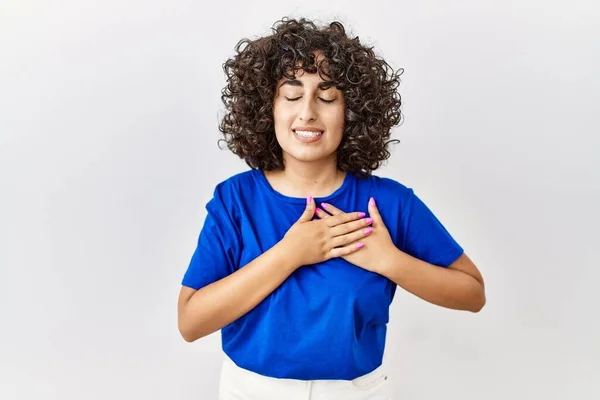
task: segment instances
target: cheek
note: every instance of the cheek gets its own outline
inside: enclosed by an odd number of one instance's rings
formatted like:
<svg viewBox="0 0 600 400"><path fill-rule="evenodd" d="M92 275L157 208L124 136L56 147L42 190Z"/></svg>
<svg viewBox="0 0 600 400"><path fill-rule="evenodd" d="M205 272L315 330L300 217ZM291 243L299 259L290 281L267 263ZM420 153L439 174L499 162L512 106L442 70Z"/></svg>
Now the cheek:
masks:
<svg viewBox="0 0 600 400"><path fill-rule="evenodd" d="M282 108L274 110L274 122L275 126L282 127L289 126L291 121L292 119L293 121L292 114L289 109L288 110Z"/></svg>
<svg viewBox="0 0 600 400"><path fill-rule="evenodd" d="M340 133L342 132L344 126L345 120L345 111L344 109L340 109L332 113L329 120L329 126L333 129L334 129Z"/></svg>
<svg viewBox="0 0 600 400"><path fill-rule="evenodd" d="M274 120L274 125L275 135L277 140L280 145L284 145L289 137L289 133L291 128L291 124L294 120L290 118L290 112L283 109L274 110L273 116Z"/></svg>

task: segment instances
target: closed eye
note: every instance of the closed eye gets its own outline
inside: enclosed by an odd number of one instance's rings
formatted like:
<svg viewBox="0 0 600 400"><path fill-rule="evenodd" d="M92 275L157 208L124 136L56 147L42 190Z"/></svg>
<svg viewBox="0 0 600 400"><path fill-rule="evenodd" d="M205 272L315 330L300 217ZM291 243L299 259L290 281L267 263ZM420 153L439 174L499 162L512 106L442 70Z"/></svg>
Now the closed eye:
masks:
<svg viewBox="0 0 600 400"><path fill-rule="evenodd" d="M320 100L325 103L330 104L328 103L332 103L336 101L336 99L330 100L324 99L319 97L319 101ZM285 97L287 101L296 101L300 99L302 97L292 98Z"/></svg>

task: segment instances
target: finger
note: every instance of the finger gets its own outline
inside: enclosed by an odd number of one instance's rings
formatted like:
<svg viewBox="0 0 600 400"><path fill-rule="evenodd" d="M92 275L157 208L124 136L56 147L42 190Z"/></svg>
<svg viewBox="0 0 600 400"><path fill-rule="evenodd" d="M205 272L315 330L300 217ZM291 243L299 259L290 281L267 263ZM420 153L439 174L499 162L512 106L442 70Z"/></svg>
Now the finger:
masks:
<svg viewBox="0 0 600 400"><path fill-rule="evenodd" d="M339 215L344 213L345 212L341 210L328 203L326 203L322 202L321 205L325 211L326 210L329 214L334 215Z"/></svg>
<svg viewBox="0 0 600 400"><path fill-rule="evenodd" d="M375 200L373 197L371 197L368 204L368 208L369 214L373 219L376 224L378 223L382 223L383 222Z"/></svg>
<svg viewBox="0 0 600 400"><path fill-rule="evenodd" d="M369 227L362 229L344 235L338 236L333 238L332 243L332 247L338 247L347 245L362 239L372 233L373 229L374 228Z"/></svg>
<svg viewBox="0 0 600 400"><path fill-rule="evenodd" d="M369 227L373 222L373 218L362 218L362 219L350 222L336 226L331 228L330 232L333 237L339 236L362 229Z"/></svg>
<svg viewBox="0 0 600 400"><path fill-rule="evenodd" d="M314 199L310 196L306 198L307 202L305 209L303 213L300 217L298 221L299 222L306 222L311 221L311 220L314 215L315 211L315 204Z"/></svg>
<svg viewBox="0 0 600 400"><path fill-rule="evenodd" d="M315 213L319 219L323 219L331 217L328 213L322 210L317 207L315 210Z"/></svg>
<svg viewBox="0 0 600 400"><path fill-rule="evenodd" d="M331 218L324 219L329 227L332 227L349 222L365 217L366 214L363 212L354 212L350 213L344 213L330 217Z"/></svg>
<svg viewBox="0 0 600 400"><path fill-rule="evenodd" d="M360 243L354 243L346 246L335 248L330 251L330 256L333 258L338 257L342 257L353 253L360 250L360 249L364 247L364 243L358 242Z"/></svg>

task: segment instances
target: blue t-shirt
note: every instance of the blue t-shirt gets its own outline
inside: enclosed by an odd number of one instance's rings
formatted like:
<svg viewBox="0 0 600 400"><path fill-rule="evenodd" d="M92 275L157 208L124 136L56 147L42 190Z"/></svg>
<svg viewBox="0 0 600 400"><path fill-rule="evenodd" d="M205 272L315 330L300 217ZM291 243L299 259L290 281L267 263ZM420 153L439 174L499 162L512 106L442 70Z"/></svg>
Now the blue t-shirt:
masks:
<svg viewBox="0 0 600 400"><path fill-rule="evenodd" d="M390 304L395 294L396 284L381 275L367 271L340 258L335 258L324 262L301 267L252 310L221 330L223 351L240 367L265 376L305 380L336 379L350 380L370 372L382 364ZM184 286L199 289L228 275L243 267L281 240L305 209L306 199L285 196L273 189L261 170L248 170L219 183L206 207L208 212L196 248L182 282ZM404 252L440 267L447 267L463 253L462 249L424 203L408 188L393 180L372 175L363 179L347 172L343 185L328 197L314 199L318 207L323 200L346 212L357 211L367 212L368 198L375 197L384 222L396 246Z"/></svg>

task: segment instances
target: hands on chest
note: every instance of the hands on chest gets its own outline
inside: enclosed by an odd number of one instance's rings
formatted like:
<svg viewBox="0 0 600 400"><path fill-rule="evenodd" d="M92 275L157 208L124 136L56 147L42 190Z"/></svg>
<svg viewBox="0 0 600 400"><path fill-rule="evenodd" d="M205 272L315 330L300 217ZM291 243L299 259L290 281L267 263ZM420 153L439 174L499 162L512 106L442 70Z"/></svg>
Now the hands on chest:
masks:
<svg viewBox="0 0 600 400"><path fill-rule="evenodd" d="M378 273L382 264L390 259L397 250L379 212L374 198L370 198L368 205L369 216L372 220L372 232L361 241L364 245L360 250L341 257L351 263L372 272ZM345 212L327 203L320 204L327 212L327 213L317 209L316 215L320 218L325 219L344 214Z"/></svg>
<svg viewBox="0 0 600 400"><path fill-rule="evenodd" d="M297 269L303 265L318 263L335 257L339 257L363 269L378 273L384 263L388 261L398 250L395 246L377 208L375 200L371 198L368 205L369 218L365 218L366 214L361 212L345 212L328 203L320 203L323 210L316 207L313 199L308 197L306 209L300 218L288 231L282 240L288 246L284 246ZM315 214L319 219L311 220Z"/></svg>

